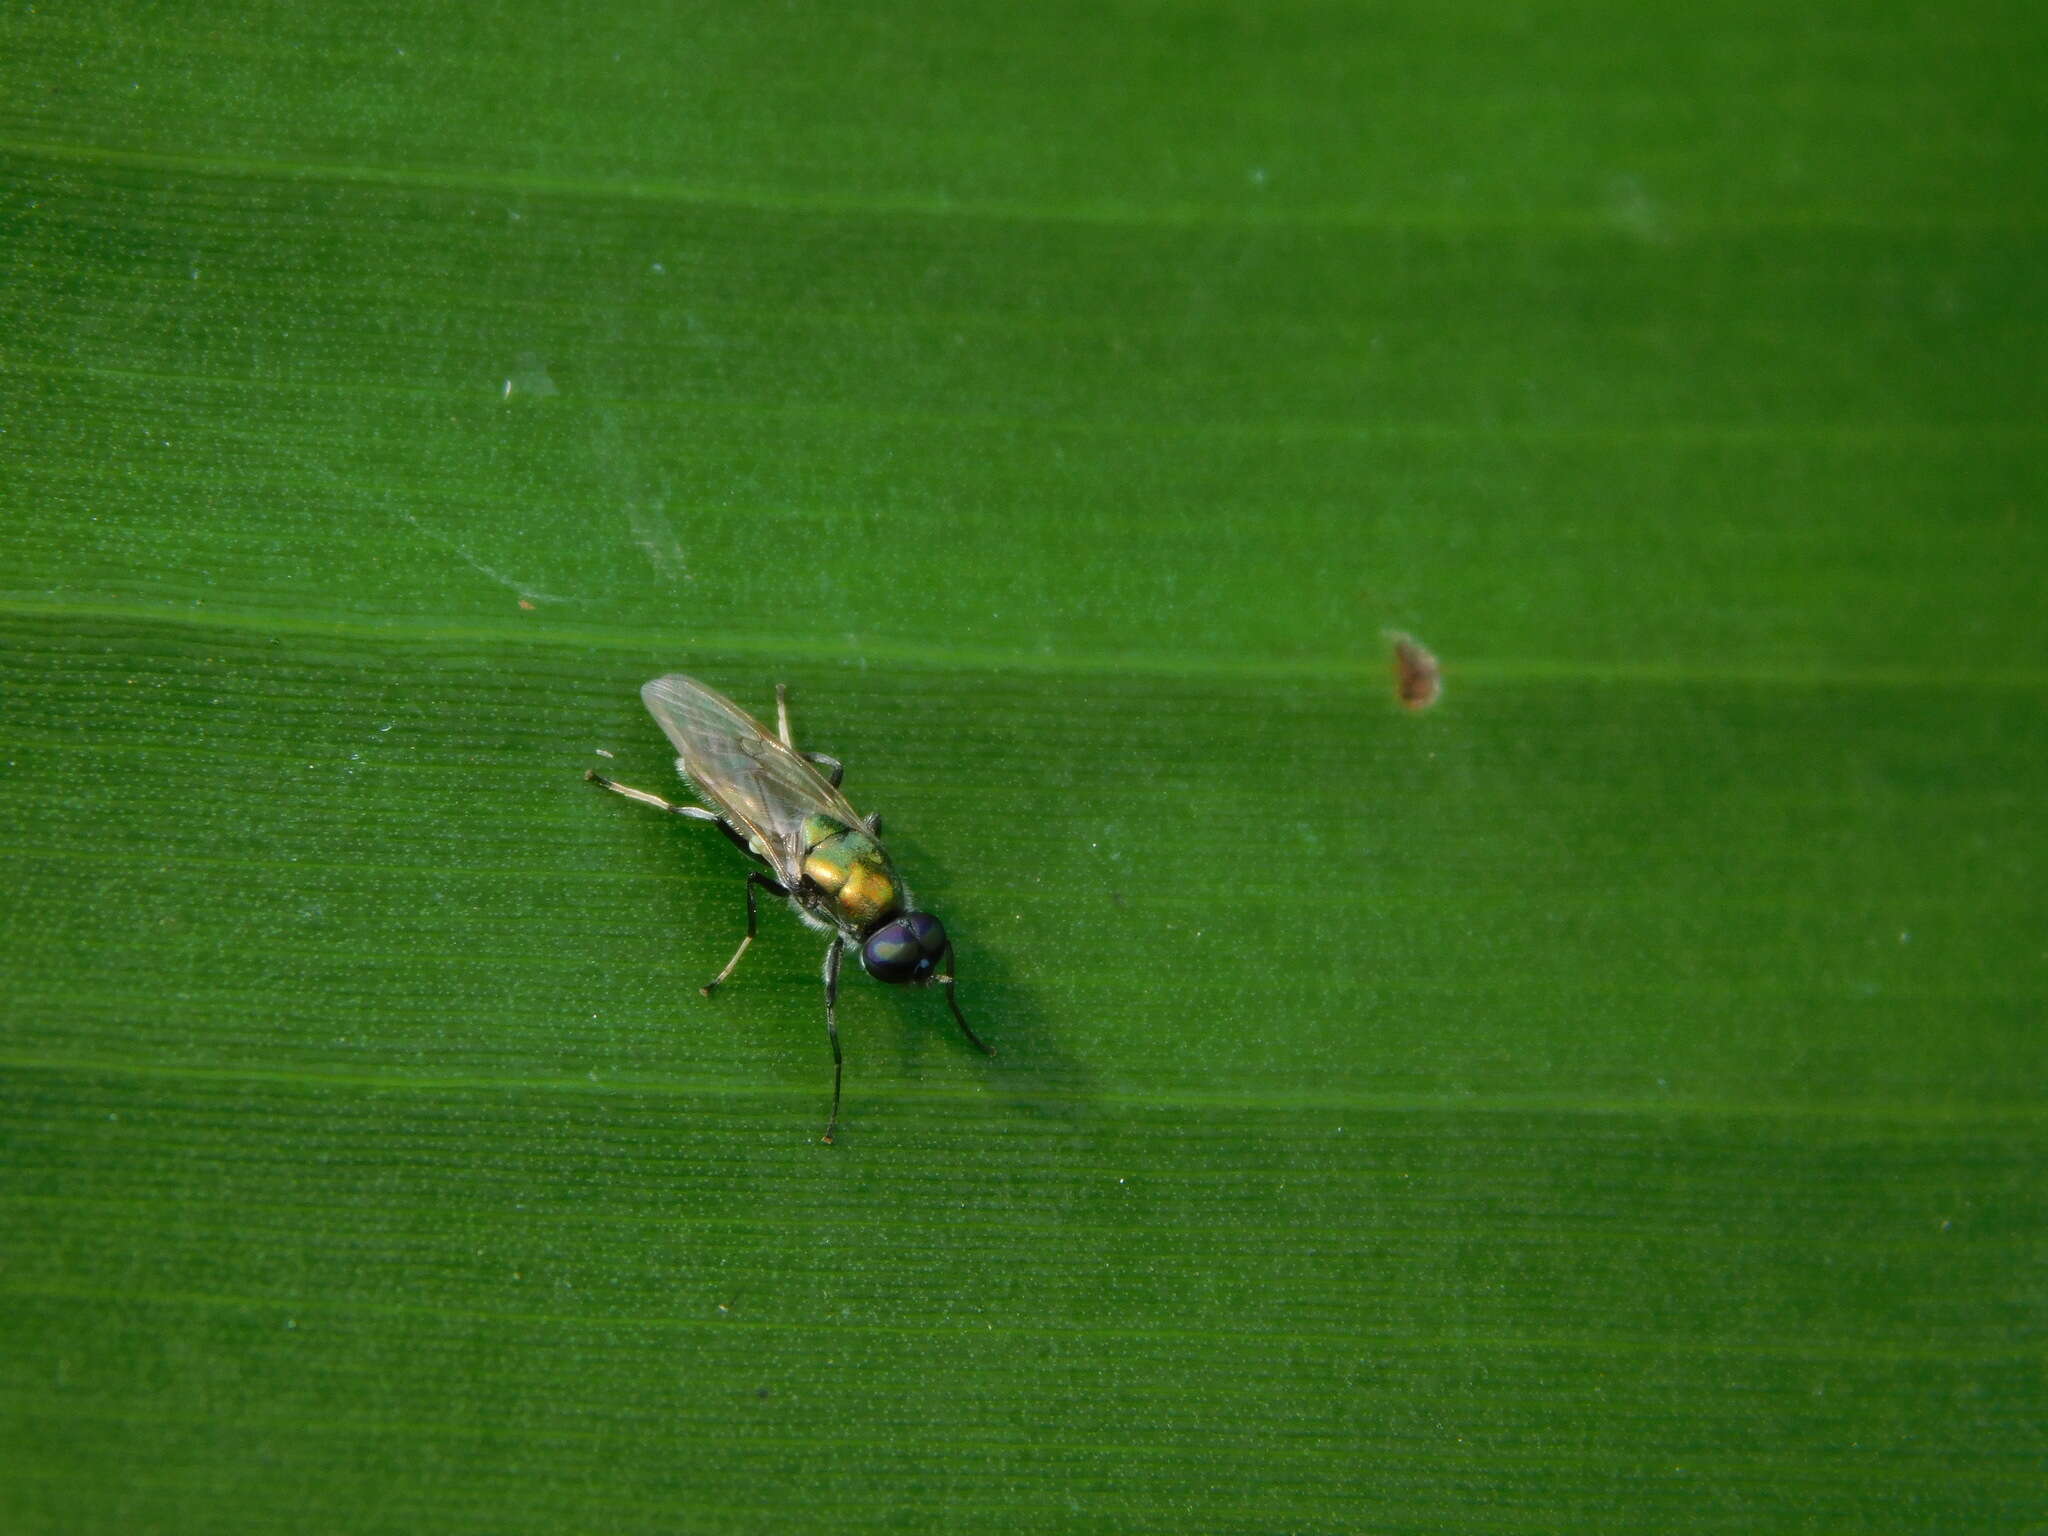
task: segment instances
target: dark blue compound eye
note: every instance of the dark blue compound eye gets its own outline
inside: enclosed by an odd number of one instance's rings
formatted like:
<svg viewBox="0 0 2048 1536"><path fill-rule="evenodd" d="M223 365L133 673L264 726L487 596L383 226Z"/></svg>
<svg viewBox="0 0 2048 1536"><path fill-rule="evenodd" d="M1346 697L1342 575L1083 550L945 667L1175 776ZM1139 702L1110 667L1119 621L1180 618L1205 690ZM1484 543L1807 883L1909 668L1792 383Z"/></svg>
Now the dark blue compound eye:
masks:
<svg viewBox="0 0 2048 1536"><path fill-rule="evenodd" d="M900 983L911 981L925 958L915 935L905 921L900 919L888 923L868 937L862 948L862 964L870 975L883 982Z"/></svg>
<svg viewBox="0 0 2048 1536"><path fill-rule="evenodd" d="M944 927L936 917L924 912L911 912L902 919L903 924L910 930L923 954L930 962L935 963L943 955L948 941Z"/></svg>
<svg viewBox="0 0 2048 1536"><path fill-rule="evenodd" d="M929 973L947 945L943 927L936 918L924 913L911 913L885 924L865 941L861 955L863 967L879 981L901 983L920 979Z"/></svg>

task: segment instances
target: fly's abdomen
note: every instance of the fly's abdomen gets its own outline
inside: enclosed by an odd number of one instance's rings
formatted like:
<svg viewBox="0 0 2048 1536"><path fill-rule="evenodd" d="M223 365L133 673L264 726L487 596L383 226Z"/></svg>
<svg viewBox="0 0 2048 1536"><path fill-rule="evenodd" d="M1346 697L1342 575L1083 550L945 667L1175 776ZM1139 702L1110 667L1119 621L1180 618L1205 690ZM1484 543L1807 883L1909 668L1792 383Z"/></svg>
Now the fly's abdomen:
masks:
<svg viewBox="0 0 2048 1536"><path fill-rule="evenodd" d="M902 910L902 895L886 851L870 833L815 813L804 820L804 833L807 846L802 869L806 878L829 897L844 921L863 933Z"/></svg>

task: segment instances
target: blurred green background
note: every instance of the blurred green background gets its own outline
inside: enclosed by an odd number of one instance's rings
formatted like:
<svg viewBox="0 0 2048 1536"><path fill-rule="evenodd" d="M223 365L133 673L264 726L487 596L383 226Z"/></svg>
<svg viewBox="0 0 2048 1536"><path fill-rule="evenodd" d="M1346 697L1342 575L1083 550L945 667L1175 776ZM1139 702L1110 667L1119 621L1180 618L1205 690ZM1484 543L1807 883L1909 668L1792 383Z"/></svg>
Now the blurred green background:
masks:
<svg viewBox="0 0 2048 1536"><path fill-rule="evenodd" d="M2043 883L2048 445L2048 23L2035 3L1720 5L1696 16L1612 3L540 6L42 5L0 18L0 857L0 1526L9 1532L2018 1530L2045 1521ZM589 791L583 768L673 784L638 683L681 668L764 710L788 681L801 741L832 752L959 943L965 1007L1001 1055L969 1053L936 999L848 981L845 1134L828 1150L817 940L777 910L731 988L697 996L740 932L742 861L718 836ZM1407 716L1392 704L1385 627L1413 629L1445 659L1442 706Z"/></svg>

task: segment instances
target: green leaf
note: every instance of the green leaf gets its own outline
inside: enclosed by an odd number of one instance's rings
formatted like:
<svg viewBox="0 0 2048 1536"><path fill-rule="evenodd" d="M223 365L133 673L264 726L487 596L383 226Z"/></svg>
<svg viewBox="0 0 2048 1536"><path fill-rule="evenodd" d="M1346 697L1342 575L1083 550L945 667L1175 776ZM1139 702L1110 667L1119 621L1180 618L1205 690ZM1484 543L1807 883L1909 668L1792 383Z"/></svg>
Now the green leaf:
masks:
<svg viewBox="0 0 2048 1536"><path fill-rule="evenodd" d="M2048 275L2039 7L1468 5L857 7L39 6L0 20L0 711L0 1151L0 1523L9 1531L2011 1531L2045 1519L2043 874ZM679 793L637 685L680 668L764 711L787 681L800 742L839 755L921 897L957 935L964 1007L1000 1055L972 1053L935 996L846 979L846 1115L829 1149L817 937L775 910L731 984L699 996L741 932L743 860L716 832L592 792L584 769ZM1412 630L1443 658L1442 703L1396 707L1385 630Z"/></svg>

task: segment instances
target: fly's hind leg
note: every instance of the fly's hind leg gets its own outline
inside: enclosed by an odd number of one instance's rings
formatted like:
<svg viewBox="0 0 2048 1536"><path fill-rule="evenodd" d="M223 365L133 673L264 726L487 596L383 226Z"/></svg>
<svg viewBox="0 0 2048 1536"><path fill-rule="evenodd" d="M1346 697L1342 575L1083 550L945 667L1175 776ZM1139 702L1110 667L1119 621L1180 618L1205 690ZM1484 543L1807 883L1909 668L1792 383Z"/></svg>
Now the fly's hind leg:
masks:
<svg viewBox="0 0 2048 1536"><path fill-rule="evenodd" d="M757 912L755 889L758 885L779 898L788 895L786 888L766 875L755 872L748 875L746 886L746 932L734 954L718 975L700 989L703 995L708 996L731 975L756 936Z"/></svg>
<svg viewBox="0 0 2048 1536"><path fill-rule="evenodd" d="M656 809L686 818L717 822L723 827L723 821L716 813L702 807L683 805L668 801L655 794L624 785L599 774L594 770L586 770L585 780L605 789Z"/></svg>
<svg viewBox="0 0 2048 1536"><path fill-rule="evenodd" d="M743 833L724 817L706 808L669 802L654 794L618 783L587 769L585 779L613 792L660 810L685 818L711 822L744 853L758 862L764 862Z"/></svg>
<svg viewBox="0 0 2048 1536"><path fill-rule="evenodd" d="M829 782L835 788L840 787L845 768L840 760L828 754L795 749L787 705L787 689L785 683L776 686L778 736L782 743L816 766L826 769Z"/></svg>
<svg viewBox="0 0 2048 1536"><path fill-rule="evenodd" d="M711 822L744 853L758 861L765 862L743 834L721 815L704 808L673 803L651 793L618 783L587 769L586 781L659 810L687 818ZM707 997L731 975L755 937L757 926L756 885L779 897L788 896L787 888L765 875L755 872L749 874L746 889L747 930L734 954L719 974L699 990Z"/></svg>

